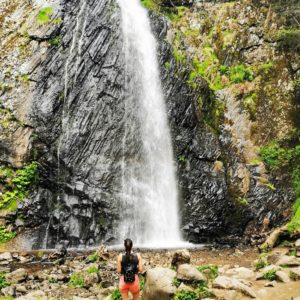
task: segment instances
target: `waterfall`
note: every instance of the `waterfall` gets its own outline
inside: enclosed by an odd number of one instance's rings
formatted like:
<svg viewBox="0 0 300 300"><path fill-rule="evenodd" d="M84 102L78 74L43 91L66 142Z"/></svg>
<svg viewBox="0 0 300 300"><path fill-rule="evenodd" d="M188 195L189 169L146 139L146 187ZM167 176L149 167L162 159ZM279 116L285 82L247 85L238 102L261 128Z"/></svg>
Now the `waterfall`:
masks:
<svg viewBox="0 0 300 300"><path fill-rule="evenodd" d="M179 226L177 188L170 133L168 125L166 108L162 91L158 64L156 53L156 42L151 30L150 23L147 12L141 5L139 0L117 0L121 9L125 64L125 106L122 171L122 185L120 195L120 216L121 220L118 229L119 240L121 243L124 238L129 237L137 244L143 245L148 244L152 246L171 246L181 241Z"/></svg>

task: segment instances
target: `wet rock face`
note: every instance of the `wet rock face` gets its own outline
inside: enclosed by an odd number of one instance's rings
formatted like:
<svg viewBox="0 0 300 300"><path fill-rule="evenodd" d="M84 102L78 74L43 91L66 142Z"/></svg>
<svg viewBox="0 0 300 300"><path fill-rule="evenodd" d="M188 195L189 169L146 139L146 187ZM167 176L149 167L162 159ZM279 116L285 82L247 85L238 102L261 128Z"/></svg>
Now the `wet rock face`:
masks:
<svg viewBox="0 0 300 300"><path fill-rule="evenodd" d="M121 215L118 208L121 189L122 140L124 133L124 60L122 52L123 43L120 28L120 12L115 0L95 1L70 1L64 0L61 9L62 25L54 34L61 37L61 46L50 48L42 65L35 71L37 80L30 117L30 123L37 135L32 147L36 150L36 158L40 164L40 186L26 202L20 204L18 211L30 233L24 238L30 240L32 248L51 248L59 246L74 247L81 245L93 245L102 241L113 242ZM163 18L151 14L153 30L158 40L158 51L161 68L162 84L167 105L180 193L180 213L182 220L181 228L185 238L192 242L198 243L233 234L242 235L248 223L254 228L267 216L274 222L281 219L280 213L285 209L290 198L281 190L274 192L264 186L258 186L254 176L259 173L254 167L247 171L243 163L230 145L230 139L223 133L222 140L209 129L202 119L203 112L198 111L198 99L200 94L204 103L210 101L211 93L205 83L197 93L187 85L188 71L175 63L170 46L164 41L168 30L168 22ZM233 201L231 186L249 191L249 206L241 207ZM231 182L230 169L242 182ZM224 155L231 158L226 162Z"/></svg>
<svg viewBox="0 0 300 300"><path fill-rule="evenodd" d="M188 75L178 76L179 73L184 74L184 70L178 69L170 48L164 41L167 31L167 25L165 20L152 15L153 30L156 34L159 41L159 52L160 62L162 69L162 82L165 92L173 141L174 155L177 167L177 173L180 192L180 197L183 235L190 241L196 243L208 241L211 238L215 238L225 232L229 233L228 224L228 217L234 208L228 195L225 175L223 171L219 172L214 171L215 162L221 157L221 150L218 139L207 127L200 118L197 109L197 103L199 94L208 101L211 95L207 86L203 84L202 90L195 93L186 83ZM170 63L170 68L165 68L166 62Z"/></svg>
<svg viewBox="0 0 300 300"><path fill-rule="evenodd" d="M105 1L63 1L63 25L59 33L62 45L58 49L54 47L48 52L47 58L41 68L41 77L38 83L30 117L38 137L36 144L41 165L41 187L29 200L21 206L25 216L26 226L37 227L37 240L33 241L33 247L54 247L65 239L69 240L65 246L76 246L80 244L93 244L108 237L107 232L112 233L112 224L117 221L118 193L120 189L120 166L122 155L120 151L122 142L124 102L122 98L123 70L122 43L119 24L120 20L119 10L114 0Z"/></svg>

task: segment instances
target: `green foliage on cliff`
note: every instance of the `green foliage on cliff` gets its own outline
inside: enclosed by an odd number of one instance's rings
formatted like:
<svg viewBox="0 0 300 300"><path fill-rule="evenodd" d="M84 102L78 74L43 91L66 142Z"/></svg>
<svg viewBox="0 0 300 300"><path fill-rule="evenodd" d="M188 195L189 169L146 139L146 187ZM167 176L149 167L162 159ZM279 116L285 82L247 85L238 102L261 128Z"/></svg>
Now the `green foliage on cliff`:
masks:
<svg viewBox="0 0 300 300"><path fill-rule="evenodd" d="M27 197L30 190L38 181L38 173L37 175L38 166L36 162L32 162L32 163L28 165L23 168L16 171L10 168L6 167L0 167L0 182L3 186L3 193L0 197L0 209L4 209L8 208L11 210L15 210L17 207L17 203Z"/></svg>
<svg viewBox="0 0 300 300"><path fill-rule="evenodd" d="M0 290L3 288L10 286L10 283L6 280L5 273L2 273L1 271L0 276Z"/></svg>
<svg viewBox="0 0 300 300"><path fill-rule="evenodd" d="M280 49L285 50L297 52L300 52L300 29L297 29L292 28L288 29L284 29L279 31L277 35L277 39L278 45Z"/></svg>
<svg viewBox="0 0 300 300"><path fill-rule="evenodd" d="M290 137L285 140L281 141L273 141L264 147L260 148L260 155L267 166L272 172L276 172L283 169L289 171L296 198L297 199L295 203L293 208L294 214L288 227L289 231L292 232L300 229L300 143L299 145L300 131L295 130Z"/></svg>
<svg viewBox="0 0 300 300"><path fill-rule="evenodd" d="M36 17L38 23L41 24L45 24L50 22L50 17L54 12L53 8L51 7L45 7L41 9L40 9Z"/></svg>
<svg viewBox="0 0 300 300"><path fill-rule="evenodd" d="M0 244L6 243L7 242L12 239L16 236L16 233L15 232L11 232L6 228L2 225L0 225Z"/></svg>

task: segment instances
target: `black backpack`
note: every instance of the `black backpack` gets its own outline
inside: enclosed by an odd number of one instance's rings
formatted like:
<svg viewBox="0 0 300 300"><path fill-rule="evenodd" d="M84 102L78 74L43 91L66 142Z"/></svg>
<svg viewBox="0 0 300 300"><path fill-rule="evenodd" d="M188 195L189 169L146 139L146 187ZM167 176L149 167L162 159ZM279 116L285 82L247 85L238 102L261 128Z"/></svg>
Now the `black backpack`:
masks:
<svg viewBox="0 0 300 300"><path fill-rule="evenodd" d="M124 281L128 283L133 283L135 280L135 275L137 274L138 268L138 258L136 254L130 254L130 258L128 259L125 254L122 257L122 274L124 274Z"/></svg>

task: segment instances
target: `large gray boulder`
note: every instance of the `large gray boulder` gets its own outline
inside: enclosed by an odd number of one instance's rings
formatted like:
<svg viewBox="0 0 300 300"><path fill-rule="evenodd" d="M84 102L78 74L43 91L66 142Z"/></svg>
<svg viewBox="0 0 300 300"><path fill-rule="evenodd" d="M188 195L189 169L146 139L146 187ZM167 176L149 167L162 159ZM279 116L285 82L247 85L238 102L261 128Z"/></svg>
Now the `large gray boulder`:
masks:
<svg viewBox="0 0 300 300"><path fill-rule="evenodd" d="M180 280L191 282L195 282L206 281L206 279L204 275L199 271L198 272L197 268L189 264L181 264L183 265L179 265L177 271L177 275L176 277Z"/></svg>
<svg viewBox="0 0 300 300"><path fill-rule="evenodd" d="M146 275L146 279L144 288L143 297L144 300L167 300L172 299L176 291L176 287L172 284L173 280L176 275L176 272L167 268L157 267L147 271Z"/></svg>

